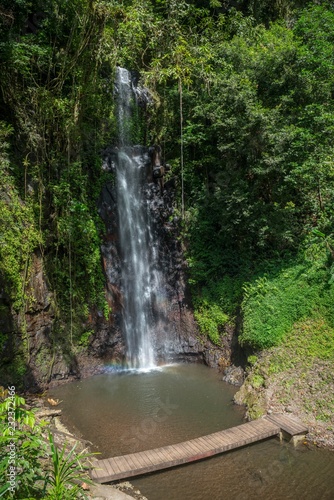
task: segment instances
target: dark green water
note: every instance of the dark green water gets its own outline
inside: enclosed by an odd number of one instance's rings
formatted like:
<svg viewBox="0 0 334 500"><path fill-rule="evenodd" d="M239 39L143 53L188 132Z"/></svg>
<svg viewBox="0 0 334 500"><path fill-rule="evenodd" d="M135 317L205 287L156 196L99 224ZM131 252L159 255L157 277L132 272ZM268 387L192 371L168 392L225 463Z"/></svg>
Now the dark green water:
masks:
<svg viewBox="0 0 334 500"><path fill-rule="evenodd" d="M172 365L159 370L143 373L130 372L124 373L111 372L52 390L51 396L61 399L65 423L93 443L101 458L114 456L176 443L237 425L243 421L243 410L231 402L236 389L219 380L217 373L201 365ZM149 475L132 481L149 500L254 500L258 499L279 500L334 500L334 453L318 450L309 450L306 446L294 447L274 439L266 441L196 463Z"/></svg>

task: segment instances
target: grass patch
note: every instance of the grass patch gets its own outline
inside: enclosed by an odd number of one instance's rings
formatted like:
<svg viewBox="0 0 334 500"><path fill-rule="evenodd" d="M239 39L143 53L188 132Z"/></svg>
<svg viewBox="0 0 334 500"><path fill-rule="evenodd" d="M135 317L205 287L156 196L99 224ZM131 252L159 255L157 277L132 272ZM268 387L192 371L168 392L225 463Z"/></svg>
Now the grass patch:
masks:
<svg viewBox="0 0 334 500"><path fill-rule="evenodd" d="M315 360L334 361L334 329L322 318L316 318L302 321L294 325L294 326L286 337L284 343L280 347L273 350L271 360L269 371L271 373L279 373L286 370L293 369L297 363L307 369L311 367Z"/></svg>
<svg viewBox="0 0 334 500"><path fill-rule="evenodd" d="M264 384L264 378L260 375L255 373L252 377L251 376L250 382L253 387L257 389L263 386Z"/></svg>
<svg viewBox="0 0 334 500"><path fill-rule="evenodd" d="M316 266L310 262L303 262L290 262L290 265L279 268L269 274L263 274L255 278L250 282L244 285L244 298L242 304L242 309L244 317L243 331L240 339L242 344L258 349L263 349L278 345L283 342L287 335L292 332L297 322L302 329L301 335L309 335L307 319L312 318L322 318L323 324L318 337L321 341L321 345L329 345L333 334L334 318L333 307L329 305L334 303L334 287L329 281L329 273L325 266ZM316 343L309 343L308 348L317 355L322 350ZM301 350L306 348L300 346ZM320 324L316 327L320 329Z"/></svg>

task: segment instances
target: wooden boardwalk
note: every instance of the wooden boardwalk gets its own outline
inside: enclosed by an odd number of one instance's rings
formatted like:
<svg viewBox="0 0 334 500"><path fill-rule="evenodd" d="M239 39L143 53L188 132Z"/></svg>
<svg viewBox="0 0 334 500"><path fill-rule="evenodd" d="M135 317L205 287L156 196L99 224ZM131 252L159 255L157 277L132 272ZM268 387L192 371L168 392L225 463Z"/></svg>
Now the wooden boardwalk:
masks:
<svg viewBox="0 0 334 500"><path fill-rule="evenodd" d="M176 444L149 450L102 460L97 460L91 472L91 479L99 483L104 483L148 473L196 461L259 441L279 434L283 431L291 436L307 434L308 429L298 421L287 415L274 414L269 416L205 436Z"/></svg>

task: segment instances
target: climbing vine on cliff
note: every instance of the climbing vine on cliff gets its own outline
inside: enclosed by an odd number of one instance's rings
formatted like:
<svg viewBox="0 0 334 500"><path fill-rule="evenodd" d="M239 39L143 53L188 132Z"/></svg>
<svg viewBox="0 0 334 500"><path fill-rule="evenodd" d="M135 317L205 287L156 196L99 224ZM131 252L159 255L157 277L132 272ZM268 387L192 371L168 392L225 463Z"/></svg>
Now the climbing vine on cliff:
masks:
<svg viewBox="0 0 334 500"><path fill-rule="evenodd" d="M310 249L323 280L331 287L333 218L333 70L334 14L332 4L322 1L305 3L298 0L218 2L155 0L117 2L101 0L46 1L4 0L0 8L0 107L2 118L0 131L1 179L0 265L1 287L14 310L24 311L25 287L32 253L38 251L42 257L54 297L64 339L76 341L90 310L107 311L100 257L100 246L103 229L97 214L96 203L102 184L112 177L101 170L101 150L116 141L113 86L115 65L123 65L136 72L149 89L152 106L144 111L138 140L162 145L164 158L171 164L179 195L176 209L183 214L184 240L187 246L190 278L198 321L203 331L218 343L224 321L233 321L242 302L245 319L244 342L260 345L250 333L253 319L247 313L267 270L268 279L276 280L275 270L284 268L284 262L294 262L291 276L306 264ZM302 281L305 286L316 291L315 281ZM278 319L284 313L271 304ZM262 346L271 339L263 332ZM329 299L324 290L323 304ZM245 297L245 285L250 296Z"/></svg>
<svg viewBox="0 0 334 500"><path fill-rule="evenodd" d="M44 359L35 362L44 365L48 356L54 360L55 350L60 347L67 356L72 356L86 328L85 324L91 311L100 311L109 317L109 308L106 302L100 252L102 225L96 210L96 202L102 185L111 176L101 170L100 150L111 142L114 135L112 84L114 67L111 54L106 58L106 49L102 35L105 22L103 3L77 0L69 3L60 0L56 2L23 1L3 2L0 8L0 106L2 118L1 126L0 227L0 262L1 356L5 374L9 374L8 363L12 360L11 380L20 383L27 370L26 365L29 360L31 340L26 330L26 314L35 308L34 290L30 287L31 267L35 255L40 259L46 286L53 298L48 303L50 317L55 319L43 345ZM21 335L21 345L12 334L16 329ZM48 378L50 369L41 370Z"/></svg>
<svg viewBox="0 0 334 500"><path fill-rule="evenodd" d="M7 293L12 303L15 310L19 311L23 306L27 298L26 293L26 286L29 275L30 261L33 250L42 244L42 237L35 223L33 205L30 200L23 202L20 198L13 178L8 171L9 163L7 151L9 145L7 141L13 132L9 126L0 121L0 273L3 280L1 294L3 296Z"/></svg>

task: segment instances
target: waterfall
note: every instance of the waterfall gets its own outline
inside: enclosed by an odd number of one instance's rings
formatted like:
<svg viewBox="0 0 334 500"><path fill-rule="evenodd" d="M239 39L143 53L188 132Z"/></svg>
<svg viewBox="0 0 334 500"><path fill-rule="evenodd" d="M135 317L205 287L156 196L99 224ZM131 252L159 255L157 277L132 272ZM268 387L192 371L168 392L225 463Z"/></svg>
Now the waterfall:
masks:
<svg viewBox="0 0 334 500"><path fill-rule="evenodd" d="M123 302L122 319L127 348L127 362L130 368L140 369L153 367L155 363L152 337L154 324L152 310L157 282L157 257L155 249L148 202L144 196L147 160L140 152L140 148L131 147L132 109L135 105L136 95L129 72L122 68L117 68L116 87L118 98L118 109L119 147L116 169L117 206L118 216L119 238L121 261L121 271Z"/></svg>
<svg viewBox="0 0 334 500"><path fill-rule="evenodd" d="M121 146L125 146L129 145L130 137L131 115L131 107L134 97L134 92L132 86L131 74L124 68L117 67L116 76L116 90L118 94L117 111L118 133L119 141Z"/></svg>

